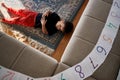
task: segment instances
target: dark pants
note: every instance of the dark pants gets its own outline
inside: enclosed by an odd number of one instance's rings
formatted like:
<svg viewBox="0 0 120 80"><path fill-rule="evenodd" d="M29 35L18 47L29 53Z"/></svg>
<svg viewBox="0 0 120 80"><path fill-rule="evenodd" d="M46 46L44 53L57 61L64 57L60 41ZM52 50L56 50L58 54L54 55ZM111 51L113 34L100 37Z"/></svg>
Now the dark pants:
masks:
<svg viewBox="0 0 120 80"><path fill-rule="evenodd" d="M42 26L41 22L42 14L43 13L40 13L36 16L35 25L34 27L37 28L41 28Z"/></svg>

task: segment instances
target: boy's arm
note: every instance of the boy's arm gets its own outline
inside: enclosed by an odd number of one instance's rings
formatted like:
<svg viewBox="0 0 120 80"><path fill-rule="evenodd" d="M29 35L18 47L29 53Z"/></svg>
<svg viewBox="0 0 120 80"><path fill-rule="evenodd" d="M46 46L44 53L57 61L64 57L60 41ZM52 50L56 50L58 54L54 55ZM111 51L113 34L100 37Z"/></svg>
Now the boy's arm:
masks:
<svg viewBox="0 0 120 80"><path fill-rule="evenodd" d="M44 12L42 16L43 17L47 16L52 13L49 9L48 11Z"/></svg>
<svg viewBox="0 0 120 80"><path fill-rule="evenodd" d="M41 20L42 27L42 31L44 34L48 34L48 32L45 25L47 21L46 19L45 21L45 17L42 17Z"/></svg>

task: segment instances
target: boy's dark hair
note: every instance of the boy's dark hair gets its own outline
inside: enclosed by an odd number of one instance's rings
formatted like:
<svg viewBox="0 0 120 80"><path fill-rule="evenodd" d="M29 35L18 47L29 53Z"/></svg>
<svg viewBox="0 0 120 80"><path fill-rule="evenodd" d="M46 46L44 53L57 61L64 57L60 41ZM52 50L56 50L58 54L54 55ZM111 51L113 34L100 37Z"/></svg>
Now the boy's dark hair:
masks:
<svg viewBox="0 0 120 80"><path fill-rule="evenodd" d="M67 33L71 32L73 28L73 23L69 21L65 21L65 25L64 32Z"/></svg>

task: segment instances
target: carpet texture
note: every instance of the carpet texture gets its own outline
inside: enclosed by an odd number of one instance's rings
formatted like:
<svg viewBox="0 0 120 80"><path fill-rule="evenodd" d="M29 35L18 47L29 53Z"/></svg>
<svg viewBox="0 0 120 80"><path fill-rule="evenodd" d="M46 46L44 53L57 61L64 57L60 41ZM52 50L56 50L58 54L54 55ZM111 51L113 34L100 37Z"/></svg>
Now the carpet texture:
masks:
<svg viewBox="0 0 120 80"><path fill-rule="evenodd" d="M75 16L75 15L80 8L84 1L85 0L16 0L18 1L14 0L15 1L11 0L4 0L2 1L6 3L6 4L11 6L12 7L19 6L18 7L19 9L20 5L21 2L22 5L20 6L24 6L27 9L34 11L39 12L41 13L47 11L45 10L50 10L55 12L58 13L59 16L64 19L70 21L72 21ZM58 32L55 34L51 36L45 35L42 33L41 29L37 28L39 29L27 28L22 26L16 25L10 25L2 23L0 24L3 26L7 26L5 27L1 27L5 29L3 29L0 30L6 32L5 28L6 30L10 30L11 34L13 34L16 39L15 35L19 35L18 34L20 35L16 37L19 37L20 41L24 42L28 42L26 43L33 47L40 50L41 51L47 54L49 54L53 53L53 52L57 47L62 38L63 38L64 34L60 32ZM22 38L21 36L22 34ZM14 3L14 6L13 5ZM23 40L24 38L24 41Z"/></svg>

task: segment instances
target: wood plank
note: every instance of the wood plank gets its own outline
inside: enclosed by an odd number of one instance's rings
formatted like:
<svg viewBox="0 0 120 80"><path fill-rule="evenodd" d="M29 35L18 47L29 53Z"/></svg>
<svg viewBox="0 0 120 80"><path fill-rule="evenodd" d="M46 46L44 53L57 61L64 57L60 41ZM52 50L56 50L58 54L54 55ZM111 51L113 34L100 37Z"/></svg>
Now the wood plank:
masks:
<svg viewBox="0 0 120 80"><path fill-rule="evenodd" d="M72 32L68 34L65 34L65 35L58 46L54 53L53 52L52 57L56 59L58 61L60 61L61 57L62 56L65 49L69 41L76 26L85 8L89 0L85 0L84 4L82 6L78 12L76 16L73 21L74 28Z"/></svg>

